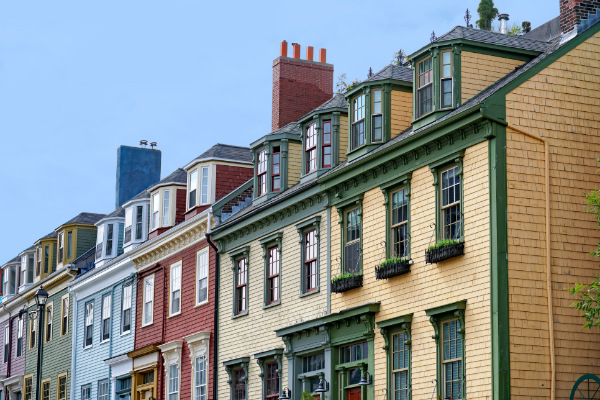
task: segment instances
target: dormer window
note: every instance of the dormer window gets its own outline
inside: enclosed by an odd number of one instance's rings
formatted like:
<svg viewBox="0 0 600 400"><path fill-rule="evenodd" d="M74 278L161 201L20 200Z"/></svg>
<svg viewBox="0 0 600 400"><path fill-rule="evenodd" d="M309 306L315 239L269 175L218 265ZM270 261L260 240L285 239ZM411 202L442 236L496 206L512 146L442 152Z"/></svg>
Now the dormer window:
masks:
<svg viewBox="0 0 600 400"><path fill-rule="evenodd" d="M380 142L383 140L382 111L382 89L376 89L372 91L372 111L371 109L372 117L372 131L371 142Z"/></svg>
<svg viewBox="0 0 600 400"><path fill-rule="evenodd" d="M202 167L201 170L202 174L201 175L201 204L208 204L209 179L209 168L207 167Z"/></svg>
<svg viewBox="0 0 600 400"><path fill-rule="evenodd" d="M125 225L126 225L124 233L124 243L129 243L133 240L137 241L142 240L143 236L143 225L144 205L136 205L125 208Z"/></svg>
<svg viewBox="0 0 600 400"><path fill-rule="evenodd" d="M72 257L72 245L73 233L74 232L71 231L67 232L67 258L69 261Z"/></svg>
<svg viewBox="0 0 600 400"><path fill-rule="evenodd" d="M205 166L193 170L189 173L188 180L188 210L198 205L204 205L209 204L209 166Z"/></svg>
<svg viewBox="0 0 600 400"><path fill-rule="evenodd" d="M280 148L281 147L277 146L273 148L272 161L272 191L279 191L281 186L280 175Z"/></svg>
<svg viewBox="0 0 600 400"><path fill-rule="evenodd" d="M40 245L37 249L37 256L36 254L37 261L36 276L40 276L41 272L42 254L42 249Z"/></svg>
<svg viewBox="0 0 600 400"><path fill-rule="evenodd" d="M441 52L440 85L440 100L441 108L450 108L453 106L452 101L453 86L452 73L452 63L451 50Z"/></svg>
<svg viewBox="0 0 600 400"><path fill-rule="evenodd" d="M105 252L105 257L111 257L112 255L113 250L114 232L114 224L108 224L107 227L106 243Z"/></svg>
<svg viewBox="0 0 600 400"><path fill-rule="evenodd" d="M187 202L186 195L187 188L170 185L157 188L151 192L150 201L150 238L154 237L153 232L158 229L171 227L178 222L179 212L183 212L183 210L178 210L177 205L180 201ZM136 209L136 226L140 224L138 218L140 211ZM145 218L142 215L142 220Z"/></svg>
<svg viewBox="0 0 600 400"><path fill-rule="evenodd" d="M267 154L266 150L258 152L257 176L258 182L258 196L261 196L267 193Z"/></svg>
<svg viewBox="0 0 600 400"><path fill-rule="evenodd" d="M352 117L351 140L351 148L355 149L361 146L365 143L365 95L363 94L353 99L352 104Z"/></svg>
<svg viewBox="0 0 600 400"><path fill-rule="evenodd" d="M163 195L163 204L162 208L163 212L162 217L162 226L169 226L170 224L170 217L169 219L170 213L169 214L170 208L170 190L164 190Z"/></svg>
<svg viewBox="0 0 600 400"><path fill-rule="evenodd" d="M418 116L422 116L432 111L433 109L432 93L433 81L432 58L428 58L418 63L418 83L417 100Z"/></svg>
<svg viewBox="0 0 600 400"><path fill-rule="evenodd" d="M153 230L157 228L158 228L159 221L159 217L160 197L159 193L157 193L152 196L152 228Z"/></svg>
<svg viewBox="0 0 600 400"><path fill-rule="evenodd" d="M199 171L195 170L190 173L189 178L189 182L188 205L188 209L189 209L196 206L197 191L198 179L198 172Z"/></svg>
<svg viewBox="0 0 600 400"><path fill-rule="evenodd" d="M58 248L59 246L58 253L58 261L60 264L63 260L64 248L64 232L60 232L58 236Z"/></svg>
<svg viewBox="0 0 600 400"><path fill-rule="evenodd" d="M311 123L306 129L305 144L306 160L306 164L305 173L309 173L317 169L317 142L316 123Z"/></svg>
<svg viewBox="0 0 600 400"><path fill-rule="evenodd" d="M331 120L327 120L323 121L322 128L322 165L325 169L331 167L332 155L332 150L331 143L332 145L331 136Z"/></svg>

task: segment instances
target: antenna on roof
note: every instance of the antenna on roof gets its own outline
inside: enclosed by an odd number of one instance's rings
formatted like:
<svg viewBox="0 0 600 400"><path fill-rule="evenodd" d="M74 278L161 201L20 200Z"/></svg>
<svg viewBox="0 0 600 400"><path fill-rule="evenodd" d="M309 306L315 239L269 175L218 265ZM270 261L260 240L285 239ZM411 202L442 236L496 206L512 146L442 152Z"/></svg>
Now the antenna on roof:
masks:
<svg viewBox="0 0 600 400"><path fill-rule="evenodd" d="M373 75L372 67L370 67L367 75L368 78L371 78Z"/></svg>
<svg viewBox="0 0 600 400"><path fill-rule="evenodd" d="M435 42L433 41L437 40L437 38L434 31L432 31L431 38L430 37L430 42Z"/></svg>
<svg viewBox="0 0 600 400"><path fill-rule="evenodd" d="M467 27L471 28L473 27L470 23L472 15L471 14L468 8L467 9L464 18Z"/></svg>

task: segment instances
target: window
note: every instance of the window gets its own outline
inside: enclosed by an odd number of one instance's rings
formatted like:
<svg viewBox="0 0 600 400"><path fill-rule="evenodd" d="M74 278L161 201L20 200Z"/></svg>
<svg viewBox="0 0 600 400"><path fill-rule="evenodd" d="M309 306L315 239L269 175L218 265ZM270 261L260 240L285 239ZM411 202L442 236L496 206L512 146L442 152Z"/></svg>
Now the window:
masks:
<svg viewBox="0 0 600 400"><path fill-rule="evenodd" d="M365 114L365 95L363 94L353 99L352 104L352 117L351 140L351 150L361 146L365 143L365 124L364 120Z"/></svg>
<svg viewBox="0 0 600 400"><path fill-rule="evenodd" d="M110 294L102 296L102 306L101 317L102 321L101 330L101 341L108 340L110 338L111 316L111 298Z"/></svg>
<svg viewBox="0 0 600 400"><path fill-rule="evenodd" d="M33 283L34 277L34 267L35 263L34 254L29 254L27 257L27 283Z"/></svg>
<svg viewBox="0 0 600 400"><path fill-rule="evenodd" d="M280 166L280 148L281 147L277 146L273 148L272 161L272 191L279 191L281 187Z"/></svg>
<svg viewBox="0 0 600 400"><path fill-rule="evenodd" d="M24 380L24 399L27 400L32 400L32 385L33 377L31 376L26 376Z"/></svg>
<svg viewBox="0 0 600 400"><path fill-rule="evenodd" d="M312 355L306 356L302 358L303 368L304 373L316 371L325 368L325 364L324 353L318 353Z"/></svg>
<svg viewBox="0 0 600 400"><path fill-rule="evenodd" d="M109 400L109 383L108 379L105 379L98 382L98 400Z"/></svg>
<svg viewBox="0 0 600 400"><path fill-rule="evenodd" d="M460 239L461 233L461 209L460 205L461 197L460 178L458 166L454 166L441 172L441 207L442 229L442 239L449 240L456 240Z"/></svg>
<svg viewBox="0 0 600 400"><path fill-rule="evenodd" d="M359 208L353 208L344 212L344 264L344 273L348 273L357 274L361 272L360 263L360 248L361 228L361 224L359 212Z"/></svg>
<svg viewBox="0 0 600 400"><path fill-rule="evenodd" d="M150 275L144 279L143 306L143 326L147 325L152 324L153 320L153 308L154 286L154 275Z"/></svg>
<svg viewBox="0 0 600 400"><path fill-rule="evenodd" d="M10 330L8 325L6 325L4 331L4 353L3 360L4 358L4 363L8 363L10 342L10 333L9 335Z"/></svg>
<svg viewBox="0 0 600 400"><path fill-rule="evenodd" d="M46 330L45 335L45 342L49 342L52 340L53 316L53 305L51 304L47 304L46 306L46 310L45 321L46 325L45 330Z"/></svg>
<svg viewBox="0 0 600 400"><path fill-rule="evenodd" d="M332 163L332 149L331 144L332 146L331 131L331 120L326 120L328 121L323 121L322 126L322 164L321 162L323 168L331 167Z"/></svg>
<svg viewBox="0 0 600 400"><path fill-rule="evenodd" d="M403 258L408 256L408 247L409 243L408 234L408 203L407 188L403 188L393 192L391 192L391 230L390 234L392 247L391 248L391 257Z"/></svg>
<svg viewBox="0 0 600 400"><path fill-rule="evenodd" d="M176 263L171 265L170 272L170 311L169 315L175 315L180 313L181 309L181 272L182 262L180 261Z"/></svg>
<svg viewBox="0 0 600 400"><path fill-rule="evenodd" d="M35 348L36 344L37 336L37 318L29 318L29 347L30 349Z"/></svg>
<svg viewBox="0 0 600 400"><path fill-rule="evenodd" d="M383 140L382 117L382 89L377 89L372 91L372 124L371 131L372 129L371 140L373 142L380 142Z"/></svg>
<svg viewBox="0 0 600 400"><path fill-rule="evenodd" d="M136 233L135 237L137 241L142 239L143 227L143 206L136 206Z"/></svg>
<svg viewBox="0 0 600 400"><path fill-rule="evenodd" d="M195 358L194 393L194 400L207 400L207 375L206 356L199 356Z"/></svg>
<svg viewBox="0 0 600 400"><path fill-rule="evenodd" d="M21 258L20 271L20 286L24 286L27 282L26 277L27 279L26 273L27 275L27 256L22 256Z"/></svg>
<svg viewBox="0 0 600 400"><path fill-rule="evenodd" d="M200 305L208 300L208 274L209 252L208 248L201 250L197 252L197 269L196 273L197 281L196 288L197 292L196 299L196 305Z"/></svg>
<svg viewBox="0 0 600 400"><path fill-rule="evenodd" d="M85 319L84 342L84 348L92 345L93 341L93 332L94 310L94 302L89 302L85 304Z"/></svg>
<svg viewBox="0 0 600 400"><path fill-rule="evenodd" d="M59 246L58 253L58 261L59 263L63 261L64 245L64 232L61 232L58 237L58 242Z"/></svg>
<svg viewBox="0 0 600 400"><path fill-rule="evenodd" d="M66 400L66 395L67 383L66 385L67 378L66 374L62 374L64 375L59 375L57 381L57 396L58 400Z"/></svg>
<svg viewBox="0 0 600 400"><path fill-rule="evenodd" d="M130 398L132 381L131 376L124 376L126 377L118 378L116 381L116 388L115 392L117 399L128 399Z"/></svg>
<svg viewBox="0 0 600 400"><path fill-rule="evenodd" d="M131 207L129 207L125 209L125 220L124 239L124 243L128 243L131 242L132 236L133 214L132 216L133 211Z"/></svg>
<svg viewBox="0 0 600 400"><path fill-rule="evenodd" d="M392 398L397 399L405 400L409 398L409 377L408 373L409 363L409 353L410 353L407 343L407 337L406 332L402 331L392 335L392 382L393 394Z"/></svg>
<svg viewBox="0 0 600 400"><path fill-rule="evenodd" d="M150 371L142 373L142 384L146 384L153 383L154 381L154 371Z"/></svg>
<svg viewBox="0 0 600 400"><path fill-rule="evenodd" d="M70 232L67 232L67 258L69 261L72 257L72 243L73 245L72 236L73 232L72 231L68 231Z"/></svg>
<svg viewBox="0 0 600 400"><path fill-rule="evenodd" d="M168 395L168 400L177 400L179 397L179 367L176 363L169 366Z"/></svg>
<svg viewBox="0 0 600 400"><path fill-rule="evenodd" d="M452 107L452 97L453 87L452 72L451 51L442 51L441 54L441 63L440 70L441 81L440 88L441 108L447 108Z"/></svg>
<svg viewBox="0 0 600 400"><path fill-rule="evenodd" d="M443 355L442 360L443 398L459 399L462 398L462 346L462 336L460 332L460 322L456 320L442 322L442 353Z"/></svg>
<svg viewBox="0 0 600 400"><path fill-rule="evenodd" d="M42 252L41 246L37 248L37 263L36 276L39 276L41 273L41 264L42 256L41 252Z"/></svg>
<svg viewBox="0 0 600 400"><path fill-rule="evenodd" d="M202 173L201 180L201 204L208 204L209 181L209 168L207 167L202 167L201 169Z"/></svg>
<svg viewBox="0 0 600 400"><path fill-rule="evenodd" d="M152 229L154 229L158 228L159 218L159 193L155 193L152 197Z"/></svg>
<svg viewBox="0 0 600 400"><path fill-rule="evenodd" d="M280 385L279 380L279 376L277 372L278 368L278 363L275 361L266 364L265 367L266 376L265 377L265 399L279 399L279 387Z"/></svg>
<svg viewBox="0 0 600 400"><path fill-rule="evenodd" d="M47 381L42 381L42 400L50 400L50 380L45 380Z"/></svg>
<svg viewBox="0 0 600 400"><path fill-rule="evenodd" d="M132 296L132 287L134 287L130 284L123 287L122 304L121 333L128 333L131 329L131 318Z"/></svg>
<svg viewBox="0 0 600 400"><path fill-rule="evenodd" d="M22 356L23 344L23 336L24 322L24 318L20 317L18 320L17 325L18 323L17 330L17 343L16 356L18 357Z"/></svg>
<svg viewBox="0 0 600 400"><path fill-rule="evenodd" d="M164 190L163 195L163 207L162 222L161 226L169 226L170 224L170 190Z"/></svg>
<svg viewBox="0 0 600 400"><path fill-rule="evenodd" d="M433 80L432 61L432 57L418 63L418 79L417 102L418 117L422 116L432 111L432 84Z"/></svg>
<svg viewBox="0 0 600 400"><path fill-rule="evenodd" d="M317 254L318 250L317 245L316 230L315 229L305 232L303 242L304 264L304 292L306 293L314 291L317 287L318 271Z"/></svg>
<svg viewBox="0 0 600 400"><path fill-rule="evenodd" d="M340 346L339 350L340 364L342 364L357 361L368 358L368 344L367 340L362 342L343 346Z"/></svg>
<svg viewBox="0 0 600 400"><path fill-rule="evenodd" d="M63 296L61 300L61 336L65 336L68 332L69 306L69 296L68 294L64 296Z"/></svg>
<svg viewBox="0 0 600 400"><path fill-rule="evenodd" d="M91 400L91 385L87 384L89 385L86 385L82 386L81 391L81 399L84 400Z"/></svg>
<svg viewBox="0 0 600 400"><path fill-rule="evenodd" d="M316 170L317 166L317 147L316 143L317 141L316 124L312 122L306 129L305 147L306 161L306 165L305 172L308 173Z"/></svg>
<svg viewBox="0 0 600 400"><path fill-rule="evenodd" d="M105 250L105 257L109 257L112 256L113 247L114 231L114 224L108 224L107 227L106 247Z"/></svg>
<svg viewBox="0 0 600 400"><path fill-rule="evenodd" d="M363 367L353 364L338 373L338 379L340 394L341 399L345 391L347 399L356 398L351 396L358 394L357 399L361 399L360 395L361 391L358 385L363 374ZM367 340L362 342L339 347L339 364L353 363L357 361L368 359L368 344Z"/></svg>
<svg viewBox="0 0 600 400"><path fill-rule="evenodd" d="M264 195L267 191L267 183L266 179L267 167L267 157L266 150L258 152L257 176L258 196Z"/></svg>
<svg viewBox="0 0 600 400"><path fill-rule="evenodd" d="M44 273L47 274L49 270L50 258L50 248L49 246L45 246L44 249Z"/></svg>
<svg viewBox="0 0 600 400"><path fill-rule="evenodd" d="M240 315L246 311L247 301L247 258L242 258L237 260L236 275L235 281L236 287L236 299L235 314Z"/></svg>
<svg viewBox="0 0 600 400"><path fill-rule="evenodd" d="M188 209L190 209L196 206L198 178L198 172L199 171L195 170L190 173L189 178L189 184L188 205Z"/></svg>
<svg viewBox="0 0 600 400"><path fill-rule="evenodd" d="M280 283L279 279L280 267L280 255L279 248L280 247L276 246L268 249L268 268L267 275L268 295L267 304L273 304L279 302L280 296Z"/></svg>
<svg viewBox="0 0 600 400"><path fill-rule="evenodd" d="M245 373L244 369L238 369L233 371L233 379L234 391L233 389L234 394L233 399L236 400L247 400L246 387L246 380Z"/></svg>

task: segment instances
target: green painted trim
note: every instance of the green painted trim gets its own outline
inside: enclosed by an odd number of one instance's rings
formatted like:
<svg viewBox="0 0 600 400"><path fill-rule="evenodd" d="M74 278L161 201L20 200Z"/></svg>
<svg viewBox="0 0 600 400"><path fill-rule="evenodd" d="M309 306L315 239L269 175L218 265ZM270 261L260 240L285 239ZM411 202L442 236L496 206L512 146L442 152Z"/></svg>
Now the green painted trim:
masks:
<svg viewBox="0 0 600 400"><path fill-rule="evenodd" d="M412 334L411 330L412 320L412 313L404 316L393 318L383 321L378 322L377 325L380 329L380 332L384 339L385 343L383 349L386 353L386 389L392 399L393 392L392 381L393 359L392 361L393 351L393 334L403 331L406 333L407 339L404 343L409 348L408 363L408 400L412 400L412 339L411 341Z"/></svg>
<svg viewBox="0 0 600 400"><path fill-rule="evenodd" d="M296 229L299 231L309 230L313 228L314 227L318 228L321 218L320 216L314 216L299 223L295 225Z"/></svg>
<svg viewBox="0 0 600 400"><path fill-rule="evenodd" d="M536 54L532 54L512 52L508 52L503 49L499 49L491 47L482 47L466 43L461 45L463 51L492 56L511 59L516 60L524 61L526 62L536 57Z"/></svg>
<svg viewBox="0 0 600 400"><path fill-rule="evenodd" d="M315 216L296 224L296 229L299 235L300 253L300 263L299 267L301 288L300 286L300 297L308 296L320 292L320 275L321 256L320 248L321 244L320 227L321 216ZM306 278L304 268L305 257L304 244L304 235L307 231L314 230L316 231L317 247L317 280L316 278L317 285L315 289L309 292L305 292L306 284Z"/></svg>
<svg viewBox="0 0 600 400"><path fill-rule="evenodd" d="M459 44L452 46L453 62L453 69L452 73L453 77L453 107L459 107L462 103L462 64L461 60L463 47Z"/></svg>
<svg viewBox="0 0 600 400"><path fill-rule="evenodd" d="M341 238L340 245L340 268L339 272L340 274L344 273L344 253L346 235L346 231L345 227L346 225L345 212L351 208L358 208L358 217L360 228L359 251L359 268L362 273L363 271L363 264L362 260L363 256L362 252L363 240L363 209L362 205L363 201L364 193L359 193L351 198L341 201L333 203L338 213Z"/></svg>
<svg viewBox="0 0 600 400"><path fill-rule="evenodd" d="M412 322L413 316L412 312L409 314L384 320L377 322L376 324L378 328L393 328L400 325L408 322L408 323Z"/></svg>
<svg viewBox="0 0 600 400"><path fill-rule="evenodd" d="M223 362L225 368L228 375L228 379L227 382L230 388L230 400L234 400L233 374L233 371L237 369L244 369L244 378L246 385L246 389L248 392L248 385L249 377L248 370L250 359L250 357L246 356Z"/></svg>
<svg viewBox="0 0 600 400"><path fill-rule="evenodd" d="M467 300L463 300L457 302L437 307L425 310L427 316L434 316L438 317L444 314L453 313L458 310L465 310L466 306Z"/></svg>
<svg viewBox="0 0 600 400"><path fill-rule="evenodd" d="M337 107L333 107L331 108L320 110L314 110L299 119L298 121L301 125L311 120L316 116L320 116L320 118L327 118L323 117L326 114L338 113L342 113L347 114L348 111L347 108Z"/></svg>
<svg viewBox="0 0 600 400"><path fill-rule="evenodd" d="M256 359L271 358L275 356L276 355L283 355L284 349L282 348L277 348L275 349L269 350L254 354L254 358Z"/></svg>
<svg viewBox="0 0 600 400"><path fill-rule="evenodd" d="M410 82L393 79L382 79L384 80L368 81L364 81L357 86L352 89L344 94L347 101L358 93L362 90L373 87L382 86L386 84L390 84L393 90L397 90L401 91L412 92L413 88L413 82Z"/></svg>
<svg viewBox="0 0 600 400"><path fill-rule="evenodd" d="M250 252L250 246L245 246L234 251L229 254L232 263L231 267L233 274L232 285L233 283L232 310L232 319L234 319L248 315L249 309L249 278L250 260L249 256ZM237 261L243 258L246 258L246 304L245 311L236 315L236 307L237 299L236 295L237 267Z"/></svg>
<svg viewBox="0 0 600 400"><path fill-rule="evenodd" d="M412 172L410 172L393 179L380 186L380 188L384 195L384 204L386 216L385 221L386 226L385 229L385 255L388 260L391 256L392 243L391 236L391 212L390 207L391 199L390 197L391 193L398 189L406 188L408 200L407 209L407 231L409 238L409 244L406 257L411 260L411 212L411 199L410 201L411 192L410 188L412 176Z"/></svg>
<svg viewBox="0 0 600 400"><path fill-rule="evenodd" d="M236 366L243 363L247 363L250 361L250 357L248 356L244 356L246 357L242 357L226 361L223 362L223 365L226 367L232 366Z"/></svg>
<svg viewBox="0 0 600 400"><path fill-rule="evenodd" d="M279 134L270 134L266 135L250 144L250 147L252 150L254 152L264 145L270 142L277 141L286 140L296 142L300 142L298 135L289 133L281 133Z"/></svg>
<svg viewBox="0 0 600 400"><path fill-rule="evenodd" d="M510 353L509 312L508 267L507 198L506 135L506 130L504 126L496 125L496 136L490 140L488 149L489 169L490 213L490 253L491 297L491 335L492 357L492 393L494 399L510 398Z"/></svg>
<svg viewBox="0 0 600 400"><path fill-rule="evenodd" d="M282 232L277 232L261 239L260 238L260 243L263 247L272 244L276 243L280 246L283 234Z"/></svg>
<svg viewBox="0 0 600 400"><path fill-rule="evenodd" d="M283 253L282 250L282 242L283 232L277 232L266 237L260 240L260 242L263 252L264 267L263 272L263 309L270 308L281 304L281 291L283 279L282 260ZM268 299L269 295L268 268L269 270L269 255L268 253L269 247L277 246L279 266L279 296L277 302L269 303Z"/></svg>
<svg viewBox="0 0 600 400"><path fill-rule="evenodd" d="M381 146L382 143L378 143L374 144L365 144L347 153L348 159L348 161L351 161L366 154L370 152L374 149L380 146ZM367 135L366 128L365 129L365 136ZM366 121L366 117L365 120ZM365 123L366 126L366 122Z"/></svg>

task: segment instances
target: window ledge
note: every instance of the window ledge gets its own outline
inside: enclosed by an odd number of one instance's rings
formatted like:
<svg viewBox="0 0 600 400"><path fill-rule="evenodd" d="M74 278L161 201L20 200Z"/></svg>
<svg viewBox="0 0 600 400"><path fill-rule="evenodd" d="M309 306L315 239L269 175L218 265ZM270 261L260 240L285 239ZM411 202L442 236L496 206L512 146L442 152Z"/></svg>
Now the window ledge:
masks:
<svg viewBox="0 0 600 400"><path fill-rule="evenodd" d="M83 351L88 350L93 348L93 345L89 345L91 346L87 346L82 349L85 350Z"/></svg>
<svg viewBox="0 0 600 400"><path fill-rule="evenodd" d="M153 325L153 322L149 322L151 323L145 323L147 324L142 323L141 328L143 328Z"/></svg>
<svg viewBox="0 0 600 400"><path fill-rule="evenodd" d="M246 310L245 312L238 314L234 314L232 317L232 319L235 319L243 317L248 315L248 311Z"/></svg>
<svg viewBox="0 0 600 400"><path fill-rule="evenodd" d="M111 342L110 341L110 337L109 339L104 340L98 343L101 345L107 343Z"/></svg>
<svg viewBox="0 0 600 400"><path fill-rule="evenodd" d="M280 305L281 304L281 300L278 301L267 305L263 305L262 309L264 310L267 309L275 307Z"/></svg>
<svg viewBox="0 0 600 400"><path fill-rule="evenodd" d="M127 335L131 333L131 330L123 332L118 336L122 337Z"/></svg>
<svg viewBox="0 0 600 400"><path fill-rule="evenodd" d="M181 311L178 312L173 314L171 314L167 317L168 319L171 318L175 317L181 314Z"/></svg>
<svg viewBox="0 0 600 400"><path fill-rule="evenodd" d="M318 285L317 288L311 291L307 292L303 292L298 296L301 298L307 297L311 295L316 294L320 292L320 288Z"/></svg>
<svg viewBox="0 0 600 400"><path fill-rule="evenodd" d="M200 303L198 303L193 307L196 308L201 307L208 304L210 302L207 300Z"/></svg>

